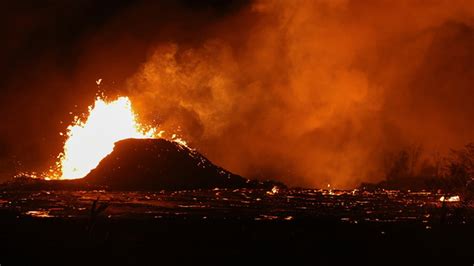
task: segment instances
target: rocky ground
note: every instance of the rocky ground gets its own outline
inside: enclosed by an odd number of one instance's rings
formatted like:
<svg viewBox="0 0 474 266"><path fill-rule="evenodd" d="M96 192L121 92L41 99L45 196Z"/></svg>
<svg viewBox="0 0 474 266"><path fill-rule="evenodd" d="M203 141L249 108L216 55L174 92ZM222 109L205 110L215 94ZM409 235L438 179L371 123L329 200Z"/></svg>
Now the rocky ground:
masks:
<svg viewBox="0 0 474 266"><path fill-rule="evenodd" d="M474 228L474 208L461 202L443 203L439 201L440 195L429 192L404 192L389 190L365 191L355 190L249 189L218 189L148 192L66 191L5 191L0 194L0 229L1 241L0 258L2 265L33 265L37 264L84 265L96 264L169 265L227 265L282 264L288 259L291 265L375 264L380 265L470 265L474 262L473 244Z"/></svg>

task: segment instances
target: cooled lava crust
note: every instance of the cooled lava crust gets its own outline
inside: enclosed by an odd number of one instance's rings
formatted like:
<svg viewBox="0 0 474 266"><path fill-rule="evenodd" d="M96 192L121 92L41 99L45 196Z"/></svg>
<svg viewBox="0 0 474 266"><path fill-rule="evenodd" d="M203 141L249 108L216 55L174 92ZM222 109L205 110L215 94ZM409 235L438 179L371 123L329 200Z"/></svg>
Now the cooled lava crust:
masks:
<svg viewBox="0 0 474 266"><path fill-rule="evenodd" d="M175 190L190 189L227 188L241 188L245 187L256 188L270 188L277 184L269 181L263 182L249 180L215 165L198 152L178 143L161 139L126 139L116 143L113 152L104 158L96 168L83 179L89 184L104 186L112 189L129 190L148 190L171 189Z"/></svg>

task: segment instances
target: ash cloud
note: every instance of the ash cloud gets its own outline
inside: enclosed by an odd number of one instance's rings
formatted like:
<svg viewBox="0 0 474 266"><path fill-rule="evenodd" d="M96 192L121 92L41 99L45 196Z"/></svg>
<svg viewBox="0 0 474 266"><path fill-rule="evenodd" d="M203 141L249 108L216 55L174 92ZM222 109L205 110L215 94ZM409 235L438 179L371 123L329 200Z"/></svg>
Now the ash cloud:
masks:
<svg viewBox="0 0 474 266"><path fill-rule="evenodd" d="M474 74L473 23L474 5L467 1L361 1L261 1L253 3L236 15L209 29L214 35L200 44L191 47L174 42L160 43L139 72L129 80L129 92L144 117L171 131L180 128L183 136L217 163L246 176L279 179L292 185L309 186L323 186L329 183L338 187L352 187L363 181L376 181L384 178L383 162L387 154L412 145L422 145L427 155L472 141L473 135L472 116L474 112L472 103Z"/></svg>
<svg viewBox="0 0 474 266"><path fill-rule="evenodd" d="M337 187L352 187L363 181L376 181L384 178L383 166L385 155L413 144L422 145L427 155L462 145L474 139L472 96L474 92L474 5L469 1L322 1L311 1L193 1L117 1L99 6L92 1L79 2L73 6L59 2L19 16L7 17L25 29L19 33L8 32L10 42L0 55L7 59L0 69L7 78L2 81L3 94L1 111L6 119L0 135L1 161L10 168L20 160L26 169L49 165L60 150L63 140L56 134L65 129L75 114L85 111L97 91L94 80L104 78L102 90L111 97L120 94L129 95L143 121L180 134L215 163L244 176L277 179L294 186L324 186L329 183Z"/></svg>

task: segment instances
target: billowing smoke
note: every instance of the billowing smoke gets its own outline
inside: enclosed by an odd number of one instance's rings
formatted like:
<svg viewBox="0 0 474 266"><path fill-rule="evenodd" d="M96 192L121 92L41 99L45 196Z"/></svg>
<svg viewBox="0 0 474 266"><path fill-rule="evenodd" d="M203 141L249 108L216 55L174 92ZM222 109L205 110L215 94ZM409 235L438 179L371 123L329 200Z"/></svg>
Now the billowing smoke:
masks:
<svg viewBox="0 0 474 266"><path fill-rule="evenodd" d="M474 140L474 4L470 1L351 1L260 1L225 4L221 2L200 6L189 1L170 7L151 8L148 2L120 8L102 23L99 32L82 34L80 40L86 44L70 72L49 79L59 81L83 82L74 93L64 93L59 112L72 111L65 106L84 106L90 102L95 88L91 85L94 79L103 77L108 94L120 93L129 95L142 119L169 132L177 132L214 162L239 174L251 177L277 179L295 186L321 186L329 183L337 187L352 187L363 181L376 181L384 178L384 162L389 154L413 145L422 145L427 157L437 152L443 152ZM31 145L38 148L43 142L35 140ZM155 10L161 10L161 19L156 19Z"/></svg>
<svg viewBox="0 0 474 266"><path fill-rule="evenodd" d="M474 136L473 116L474 112L474 35L473 26L474 4L468 1L338 1L266 1L254 3L235 16L213 28L214 36L192 47L172 42L158 45L143 67L129 82L129 91L146 119L155 121L171 131L179 129L185 138L219 164L243 175L265 178L276 178L294 185L319 186L329 183L339 187L353 186L362 181L380 180L384 175L383 162L387 153L413 145L422 145L428 152L443 151L472 140Z"/></svg>

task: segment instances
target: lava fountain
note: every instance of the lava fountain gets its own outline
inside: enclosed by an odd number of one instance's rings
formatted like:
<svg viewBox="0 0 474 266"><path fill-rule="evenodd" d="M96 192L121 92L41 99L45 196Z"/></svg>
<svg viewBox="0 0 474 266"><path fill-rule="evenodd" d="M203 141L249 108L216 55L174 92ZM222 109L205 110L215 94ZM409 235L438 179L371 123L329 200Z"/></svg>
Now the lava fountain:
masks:
<svg viewBox="0 0 474 266"><path fill-rule="evenodd" d="M113 101L108 102L98 97L93 105L89 106L89 114L84 121L76 117L72 125L68 126L67 137L63 152L58 156L57 171L54 178L63 179L75 179L85 177L93 168L94 170L102 159L113 151L114 143L120 140L131 138L153 138L158 137L162 134L157 132L156 128L146 127L137 122L137 117L132 108L131 102L128 97L120 97Z"/></svg>

